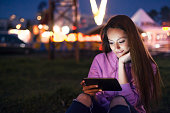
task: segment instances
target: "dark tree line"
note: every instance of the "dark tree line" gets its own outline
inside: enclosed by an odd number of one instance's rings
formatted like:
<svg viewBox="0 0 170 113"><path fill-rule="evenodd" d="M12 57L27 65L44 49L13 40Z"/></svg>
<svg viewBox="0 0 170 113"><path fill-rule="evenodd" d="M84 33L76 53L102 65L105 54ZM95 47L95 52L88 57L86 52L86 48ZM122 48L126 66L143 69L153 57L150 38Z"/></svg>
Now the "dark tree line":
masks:
<svg viewBox="0 0 170 113"><path fill-rule="evenodd" d="M163 6L159 12L157 10L153 9L148 12L149 16L158 23L162 24L163 22L170 23L170 7L166 6Z"/></svg>

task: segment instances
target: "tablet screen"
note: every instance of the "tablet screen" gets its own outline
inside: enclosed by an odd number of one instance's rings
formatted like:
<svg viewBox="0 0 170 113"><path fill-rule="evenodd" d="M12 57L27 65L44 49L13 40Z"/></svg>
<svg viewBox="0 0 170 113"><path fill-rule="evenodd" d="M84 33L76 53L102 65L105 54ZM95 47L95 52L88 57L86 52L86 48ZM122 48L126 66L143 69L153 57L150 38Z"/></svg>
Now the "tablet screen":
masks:
<svg viewBox="0 0 170 113"><path fill-rule="evenodd" d="M92 85L98 85L99 89L102 89L104 91L121 91L122 89L118 81L116 80L118 79L112 78L84 78L83 81L84 79L85 83L87 86Z"/></svg>

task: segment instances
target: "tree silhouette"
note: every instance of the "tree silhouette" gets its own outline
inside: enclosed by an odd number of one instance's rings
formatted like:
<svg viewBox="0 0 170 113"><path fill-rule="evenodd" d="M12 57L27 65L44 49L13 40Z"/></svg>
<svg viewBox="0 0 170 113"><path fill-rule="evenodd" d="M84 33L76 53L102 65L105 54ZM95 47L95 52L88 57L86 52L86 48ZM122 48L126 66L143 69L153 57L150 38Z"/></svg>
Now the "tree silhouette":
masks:
<svg viewBox="0 0 170 113"><path fill-rule="evenodd" d="M149 16L154 20L158 22L159 22L159 12L158 12L154 9L152 9L149 13L148 11Z"/></svg>
<svg viewBox="0 0 170 113"><path fill-rule="evenodd" d="M41 19L40 23L43 24L47 24L48 20L48 16L47 3L44 1L40 2L40 4L38 6L38 12L41 17Z"/></svg>
<svg viewBox="0 0 170 113"><path fill-rule="evenodd" d="M162 22L166 22L170 21L170 8L168 6L164 6L163 8L162 6L160 13Z"/></svg>
<svg viewBox="0 0 170 113"><path fill-rule="evenodd" d="M150 10L148 13L150 17L158 23L170 23L170 7L166 6L163 6L160 11L161 12L158 12L154 9Z"/></svg>
<svg viewBox="0 0 170 113"><path fill-rule="evenodd" d="M40 2L40 4L38 6L38 12L42 12L47 6L47 3L44 1Z"/></svg>

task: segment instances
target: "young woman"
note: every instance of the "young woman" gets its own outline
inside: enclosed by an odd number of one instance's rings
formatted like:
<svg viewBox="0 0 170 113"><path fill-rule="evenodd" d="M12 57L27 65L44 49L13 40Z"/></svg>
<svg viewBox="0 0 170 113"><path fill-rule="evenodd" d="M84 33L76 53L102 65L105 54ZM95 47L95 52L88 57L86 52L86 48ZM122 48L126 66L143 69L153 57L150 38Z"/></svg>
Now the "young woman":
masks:
<svg viewBox="0 0 170 113"><path fill-rule="evenodd" d="M93 89L99 86L94 85L88 86L83 85L84 81L80 82L83 87L83 93L78 96L73 102L67 112L70 113L91 113L89 112L96 113L107 113L108 111L111 113L125 113L136 112L141 113L150 112L150 108L151 102L159 100L161 90L160 87L161 79L158 67L148 51L145 47L143 43L139 33L135 25L131 19L127 16L123 15L118 15L113 17L112 17L104 27L101 32L102 45L103 49L103 53L98 54L94 59L89 72L88 77L91 78L116 78L121 85L123 91L103 91L100 89ZM125 111L119 111L123 109Z"/></svg>

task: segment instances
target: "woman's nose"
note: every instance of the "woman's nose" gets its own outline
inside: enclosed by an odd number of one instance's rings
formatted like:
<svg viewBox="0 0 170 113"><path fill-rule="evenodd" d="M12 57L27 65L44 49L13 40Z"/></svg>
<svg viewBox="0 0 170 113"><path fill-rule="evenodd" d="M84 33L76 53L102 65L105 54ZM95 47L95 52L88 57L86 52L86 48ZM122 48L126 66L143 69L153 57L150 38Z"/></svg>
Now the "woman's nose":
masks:
<svg viewBox="0 0 170 113"><path fill-rule="evenodd" d="M119 49L120 47L118 43L115 43L115 49Z"/></svg>

